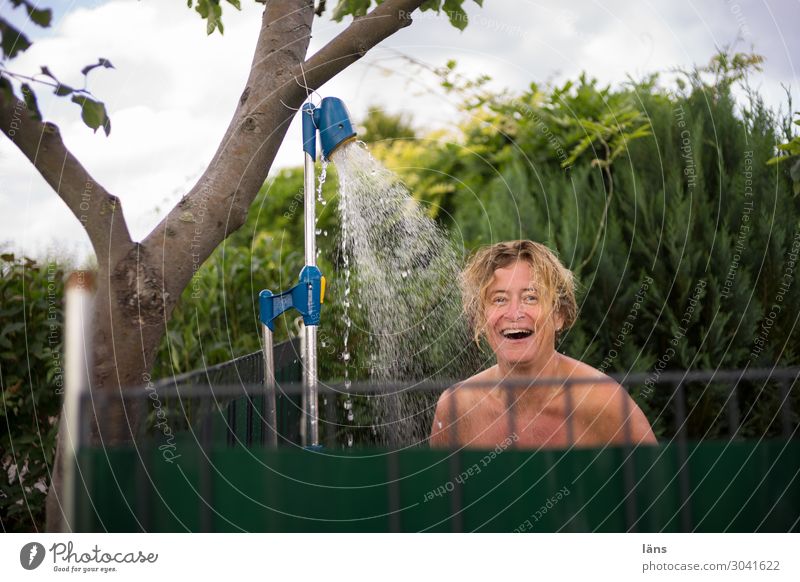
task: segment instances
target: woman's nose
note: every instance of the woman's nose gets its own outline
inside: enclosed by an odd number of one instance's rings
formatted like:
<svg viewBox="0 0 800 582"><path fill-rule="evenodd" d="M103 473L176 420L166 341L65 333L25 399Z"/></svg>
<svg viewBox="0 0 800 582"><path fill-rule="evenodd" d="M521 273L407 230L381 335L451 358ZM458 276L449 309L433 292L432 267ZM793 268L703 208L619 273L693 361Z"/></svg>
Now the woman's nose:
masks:
<svg viewBox="0 0 800 582"><path fill-rule="evenodd" d="M505 314L505 317L513 321L516 321L522 318L523 316L522 306L520 302L516 300L511 300L508 305L508 308Z"/></svg>

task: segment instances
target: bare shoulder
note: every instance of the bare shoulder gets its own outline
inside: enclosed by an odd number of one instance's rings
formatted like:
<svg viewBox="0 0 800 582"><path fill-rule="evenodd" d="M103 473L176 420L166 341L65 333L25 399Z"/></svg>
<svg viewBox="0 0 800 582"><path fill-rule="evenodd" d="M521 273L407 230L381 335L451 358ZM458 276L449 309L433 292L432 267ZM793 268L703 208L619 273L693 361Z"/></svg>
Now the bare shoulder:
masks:
<svg viewBox="0 0 800 582"><path fill-rule="evenodd" d="M577 381L572 387L576 393L590 400L607 400L611 398L619 398L625 391L617 382L607 375L593 367L568 356L563 355L559 367L563 378Z"/></svg>
<svg viewBox="0 0 800 582"><path fill-rule="evenodd" d="M490 368L450 387L441 394L437 403L437 416L454 414L458 416L466 414L480 403L484 396L493 386L494 374Z"/></svg>
<svg viewBox="0 0 800 582"><path fill-rule="evenodd" d="M605 435L609 442L619 442L624 438L631 438L635 444L655 444L656 440L646 416L628 393L626 389L610 377L589 365L565 356L564 364L568 372L563 377L581 379L580 383L575 384L575 405L577 412L592 424L600 433Z"/></svg>

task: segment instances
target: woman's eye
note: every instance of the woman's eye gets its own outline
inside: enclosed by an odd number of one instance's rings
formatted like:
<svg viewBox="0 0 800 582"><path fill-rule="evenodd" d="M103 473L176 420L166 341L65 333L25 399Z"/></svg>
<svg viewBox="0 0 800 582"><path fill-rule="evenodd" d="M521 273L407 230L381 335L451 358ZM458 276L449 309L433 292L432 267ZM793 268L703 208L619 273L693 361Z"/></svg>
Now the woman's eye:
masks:
<svg viewBox="0 0 800 582"><path fill-rule="evenodd" d="M535 303L538 301L538 297L534 295L528 295L523 298L525 302L530 303Z"/></svg>
<svg viewBox="0 0 800 582"><path fill-rule="evenodd" d="M497 297L493 299L493 304L497 305L501 305L505 303L506 299L503 297Z"/></svg>

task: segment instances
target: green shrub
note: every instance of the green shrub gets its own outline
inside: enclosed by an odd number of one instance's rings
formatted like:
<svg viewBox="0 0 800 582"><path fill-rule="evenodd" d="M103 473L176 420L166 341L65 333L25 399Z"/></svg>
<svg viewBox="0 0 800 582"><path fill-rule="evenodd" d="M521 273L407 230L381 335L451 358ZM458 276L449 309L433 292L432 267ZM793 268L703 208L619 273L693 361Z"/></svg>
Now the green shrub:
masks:
<svg viewBox="0 0 800 582"><path fill-rule="evenodd" d="M5 531L43 530L45 500L54 453L57 421L60 407L63 378L62 324L63 320L63 272L61 266L53 262L41 264L26 258L17 258L10 254L1 254L0 259L0 387L3 393L0 413L4 427L0 432L0 461L2 468L0 479L0 522Z"/></svg>

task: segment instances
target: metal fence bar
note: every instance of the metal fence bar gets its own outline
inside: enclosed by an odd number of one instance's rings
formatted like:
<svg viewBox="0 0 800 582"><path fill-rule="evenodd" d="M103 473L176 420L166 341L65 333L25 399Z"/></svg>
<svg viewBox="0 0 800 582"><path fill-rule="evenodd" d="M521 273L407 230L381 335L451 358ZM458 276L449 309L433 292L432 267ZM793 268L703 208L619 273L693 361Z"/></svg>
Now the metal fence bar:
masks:
<svg viewBox="0 0 800 582"><path fill-rule="evenodd" d="M518 379L495 382L475 382L467 384L458 379L447 379L425 382L410 381L390 383L366 382L351 383L349 392L360 394L382 394L392 390L410 390L425 392L440 392L446 388L460 383L463 388L498 387L496 386L532 387L550 385L556 382L563 383L565 378L547 378L534 380ZM662 372L657 383L661 385L673 385L680 381L685 383L707 381L723 382L744 380L785 379L795 380L800 371L800 367L771 370L748 370L745 374L740 371ZM192 397L201 397L208 394L208 384L204 382L198 385L166 383L159 382L152 390L161 397L175 396ZM220 384L214 386L214 393L218 398L233 397L240 397L246 394L263 394L264 390L259 381L255 383L243 383ZM609 375L613 380L630 384L643 384L650 376L644 373L623 375L619 374ZM282 392L291 395L302 394L302 384L297 382L286 382L281 385ZM330 394L345 391L343 384L320 384L319 388L320 394ZM573 378L569 380L575 385L597 383L597 378ZM126 394L135 393L137 388L126 389Z"/></svg>
<svg viewBox="0 0 800 582"><path fill-rule="evenodd" d="M780 382L780 388L781 406L780 410L781 418L781 432L783 438L788 439L791 437L792 431L791 404L791 385L794 384L787 379L782 379Z"/></svg>
<svg viewBox="0 0 800 582"><path fill-rule="evenodd" d="M625 515L626 527L628 532L634 532L638 531L637 525L638 519L638 512L635 488L636 488L636 481L635 477L636 473L633 452L633 444L631 420L631 412L630 399L625 395L622 406L624 439L623 450L624 459L623 464L623 479L625 490Z"/></svg>
<svg viewBox="0 0 800 582"><path fill-rule="evenodd" d="M248 448L252 447L253 441L253 427L254 405L252 399L252 397L248 397L246 403L246 445Z"/></svg>
<svg viewBox="0 0 800 582"><path fill-rule="evenodd" d="M229 404L227 410L227 443L229 447L235 446L238 440L236 426L237 423L235 402Z"/></svg>
<svg viewBox="0 0 800 582"><path fill-rule="evenodd" d="M451 526L452 532L456 533L460 533L464 531L463 517L462 512L463 502L462 498L463 494L460 484L457 479L460 475L461 471L461 453L458 451L451 454L448 462L450 481L453 485L453 489L450 496Z"/></svg>
<svg viewBox="0 0 800 582"><path fill-rule="evenodd" d="M677 443L679 470L678 480L681 502L680 517L682 531L687 532L692 531L693 523L689 498L690 494L690 478L688 464L688 445L686 419L685 384L679 381L674 386L676 435Z"/></svg>
<svg viewBox="0 0 800 582"><path fill-rule="evenodd" d="M336 446L336 427L338 426L336 402L337 398L332 395L323 396L326 421L325 428L325 442L327 447L332 448Z"/></svg>
<svg viewBox="0 0 800 582"><path fill-rule="evenodd" d="M506 403L507 427L508 434L510 436L516 433L516 407L514 401L513 387L505 387L503 388Z"/></svg>
<svg viewBox="0 0 800 582"><path fill-rule="evenodd" d="M211 470L211 416L206 416L202 423L200 432L201 448L202 452L200 462L200 528L201 532L209 532L213 531L213 520L211 508L213 501L213 486Z"/></svg>
<svg viewBox="0 0 800 582"><path fill-rule="evenodd" d="M454 389L449 399L449 418L444 421L449 424L447 426L449 441L449 445L451 449L455 449L457 442L457 421L456 392Z"/></svg>
<svg viewBox="0 0 800 582"><path fill-rule="evenodd" d="M728 397L727 412L729 428L729 436L730 440L735 439L740 428L741 418L738 402L738 382L731 384L731 388Z"/></svg>
<svg viewBox="0 0 800 582"><path fill-rule="evenodd" d="M568 380L565 384L565 396L566 410L567 412L566 417L567 441L570 448L575 444L574 424L573 413L572 388L572 382Z"/></svg>
<svg viewBox="0 0 800 582"><path fill-rule="evenodd" d="M400 476L398 455L395 450L386 454L388 483L387 488L390 532L395 533L402 532L400 518L400 499L399 484Z"/></svg>

